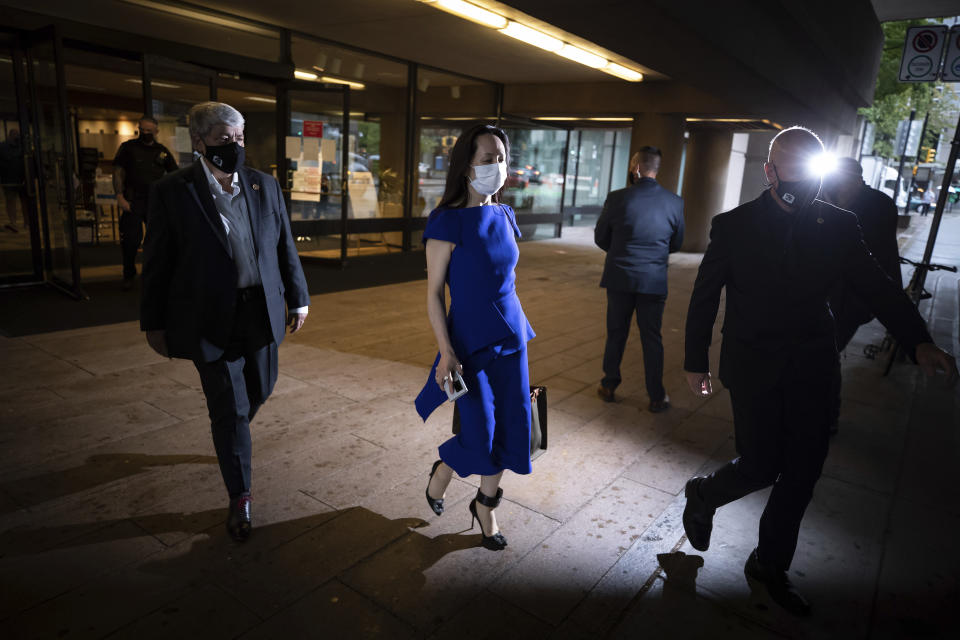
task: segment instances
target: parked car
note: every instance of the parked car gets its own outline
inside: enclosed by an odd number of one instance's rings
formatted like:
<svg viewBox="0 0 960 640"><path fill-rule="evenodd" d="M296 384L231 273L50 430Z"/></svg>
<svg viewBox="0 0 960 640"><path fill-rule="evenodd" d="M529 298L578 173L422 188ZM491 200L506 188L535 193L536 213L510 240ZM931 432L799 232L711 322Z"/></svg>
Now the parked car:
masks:
<svg viewBox="0 0 960 640"><path fill-rule="evenodd" d="M523 166L526 172L527 177L530 184L542 184L542 178L541 171L537 167L528 164Z"/></svg>
<svg viewBox="0 0 960 640"><path fill-rule="evenodd" d="M519 188L524 189L530 184L530 178L526 169L522 167L509 168L505 184L506 187Z"/></svg>

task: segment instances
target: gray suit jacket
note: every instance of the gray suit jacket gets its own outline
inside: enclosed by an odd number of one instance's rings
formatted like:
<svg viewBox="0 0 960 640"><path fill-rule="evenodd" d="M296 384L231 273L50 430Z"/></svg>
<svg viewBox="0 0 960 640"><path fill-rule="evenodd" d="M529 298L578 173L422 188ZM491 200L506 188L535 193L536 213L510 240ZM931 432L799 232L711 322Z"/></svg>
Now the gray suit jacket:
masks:
<svg viewBox="0 0 960 640"><path fill-rule="evenodd" d="M595 244L608 253L600 286L613 290L640 293L665 295L667 291L667 269L669 253L677 251L682 245L684 233L683 199L662 187L653 178L642 178L639 182L627 188L611 192L607 197L604 207L595 229Z"/></svg>
<svg viewBox="0 0 960 640"><path fill-rule="evenodd" d="M230 338L235 313L237 273L224 227L214 203L200 160L172 173L152 185L144 247L143 292L141 303L141 330L165 330L168 350L171 357L210 361L220 357ZM274 341L279 345L285 334L286 307L297 308L309 305L307 285L293 238L280 186L272 176L246 167L238 169L242 195L246 199L256 253Z"/></svg>

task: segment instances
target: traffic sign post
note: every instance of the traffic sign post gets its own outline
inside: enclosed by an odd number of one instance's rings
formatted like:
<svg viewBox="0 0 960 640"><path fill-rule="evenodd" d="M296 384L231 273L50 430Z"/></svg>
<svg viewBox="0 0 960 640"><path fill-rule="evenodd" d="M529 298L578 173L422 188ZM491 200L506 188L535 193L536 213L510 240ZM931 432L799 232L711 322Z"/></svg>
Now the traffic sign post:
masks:
<svg viewBox="0 0 960 640"><path fill-rule="evenodd" d="M901 82L930 82L940 78L946 82L960 82L960 25L956 25L948 31L946 25L925 25L907 29L899 78ZM960 151L960 117L958 119L935 208L922 260L918 265L908 293L915 303L919 303L931 261L938 233ZM905 127L903 131L898 128L898 140L902 140L906 153L910 130ZM898 174L897 189L904 158L901 154L901 170ZM909 212L909 192L907 198L907 212ZM922 133L918 142L922 145ZM910 121L914 120L912 111Z"/></svg>
<svg viewBox="0 0 960 640"><path fill-rule="evenodd" d="M954 25L951 29L947 37L946 54L943 67L942 76L942 80L946 82L956 82L960 81L960 25Z"/></svg>
<svg viewBox="0 0 960 640"><path fill-rule="evenodd" d="M926 82L936 80L940 70L940 64L947 39L947 27L943 25L924 26L912 27L907 30L899 76L900 82Z"/></svg>

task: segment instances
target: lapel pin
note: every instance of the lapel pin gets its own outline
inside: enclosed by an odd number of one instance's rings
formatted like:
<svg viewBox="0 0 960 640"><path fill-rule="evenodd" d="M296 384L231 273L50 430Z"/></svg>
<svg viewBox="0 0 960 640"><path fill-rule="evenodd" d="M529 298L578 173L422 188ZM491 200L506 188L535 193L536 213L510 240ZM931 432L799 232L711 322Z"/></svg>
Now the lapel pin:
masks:
<svg viewBox="0 0 960 640"><path fill-rule="evenodd" d="M255 183L252 186L253 190L259 190L259 184Z"/></svg>
<svg viewBox="0 0 960 640"><path fill-rule="evenodd" d="M824 219L822 217L818 217L817 219L817 223L819 224L823 224L824 223Z"/></svg>

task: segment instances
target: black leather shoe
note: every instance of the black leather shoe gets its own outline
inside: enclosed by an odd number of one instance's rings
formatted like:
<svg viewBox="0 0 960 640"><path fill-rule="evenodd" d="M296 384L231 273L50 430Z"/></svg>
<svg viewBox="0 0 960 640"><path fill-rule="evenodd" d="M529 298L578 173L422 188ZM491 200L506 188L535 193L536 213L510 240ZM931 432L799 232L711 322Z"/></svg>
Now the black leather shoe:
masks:
<svg viewBox="0 0 960 640"><path fill-rule="evenodd" d="M237 542L244 542L250 537L252 530L251 512L252 496L242 496L231 500L229 507L229 513L226 525L228 534Z"/></svg>
<svg viewBox="0 0 960 640"><path fill-rule="evenodd" d="M756 580L764 584L771 598L779 605L792 614L798 616L809 616L812 608L809 603L791 582L786 571L780 570L761 564L758 558L756 548L750 555L745 565L744 571L747 578Z"/></svg>
<svg viewBox="0 0 960 640"><path fill-rule="evenodd" d="M649 411L652 413L659 413L665 411L671 407L669 397L665 395L663 399L656 401L651 401L649 405Z"/></svg>
<svg viewBox="0 0 960 640"><path fill-rule="evenodd" d="M500 504L503 493L502 489L498 489L496 496L493 499L485 495L478 489L476 497L469 505L469 510L472 516L471 525L472 530L475 522L480 522L482 537L481 545L489 550L498 551L503 549L507 546L507 542L504 536L498 532L491 536L487 536L483 530L483 526L478 517L476 507L477 502L491 509L495 509Z"/></svg>
<svg viewBox="0 0 960 640"><path fill-rule="evenodd" d="M604 402L611 403L616 402L615 393L613 389L605 387L601 385L597 389L597 394L602 398Z"/></svg>
<svg viewBox="0 0 960 640"><path fill-rule="evenodd" d="M687 482L685 488L686 503L682 518L684 529L690 544L699 551L708 551L712 529L712 520L716 510L709 507L701 498L698 491L700 483L705 479L701 477L696 477Z"/></svg>
<svg viewBox="0 0 960 640"><path fill-rule="evenodd" d="M437 460L433 465L432 469L429 475L428 484L425 492L427 503L436 515L441 515L444 511L444 498L436 499L432 498L429 493L429 487L433 477L437 469L442 462L442 460Z"/></svg>

